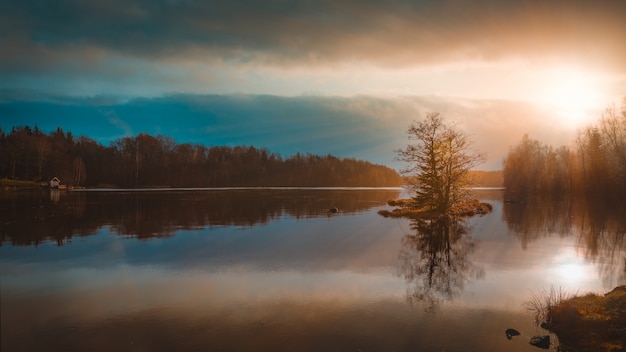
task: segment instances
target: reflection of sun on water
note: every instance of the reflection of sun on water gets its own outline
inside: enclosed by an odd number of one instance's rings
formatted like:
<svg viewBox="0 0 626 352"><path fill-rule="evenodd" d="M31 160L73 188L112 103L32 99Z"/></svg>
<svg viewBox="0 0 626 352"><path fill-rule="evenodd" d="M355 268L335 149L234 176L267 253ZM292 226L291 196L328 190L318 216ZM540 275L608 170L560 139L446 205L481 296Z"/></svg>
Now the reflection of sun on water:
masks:
<svg viewBox="0 0 626 352"><path fill-rule="evenodd" d="M584 272L585 268L579 263L570 263L562 265L557 269L561 277L562 277L568 281L572 282L573 281L578 281L584 278Z"/></svg>
<svg viewBox="0 0 626 352"><path fill-rule="evenodd" d="M569 285L577 286L581 284L585 281L594 278L594 271L592 265L584 260L584 259L576 255L575 251L571 250L564 253L555 258L553 265L553 272L555 275L555 279L563 282L564 284Z"/></svg>

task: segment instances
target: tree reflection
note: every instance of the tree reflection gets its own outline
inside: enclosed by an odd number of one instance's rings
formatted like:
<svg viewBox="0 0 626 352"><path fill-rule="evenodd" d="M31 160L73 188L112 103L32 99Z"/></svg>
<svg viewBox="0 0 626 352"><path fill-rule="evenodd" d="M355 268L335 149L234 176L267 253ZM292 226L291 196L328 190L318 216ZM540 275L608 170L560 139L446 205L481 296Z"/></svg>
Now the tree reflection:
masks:
<svg viewBox="0 0 626 352"><path fill-rule="evenodd" d="M599 263L599 273L604 285L608 287L626 283L626 209L622 206L600 202L595 202L577 206L582 208L576 221L577 232L579 248L583 251L587 259L591 259Z"/></svg>
<svg viewBox="0 0 626 352"><path fill-rule="evenodd" d="M505 202L503 213L503 217L508 227L517 234L521 242L522 248L526 249L528 244L541 238L554 234L562 236L566 236L572 232L574 226L573 221L576 209L573 206L572 200L568 198L534 197L527 197L524 202Z"/></svg>
<svg viewBox="0 0 626 352"><path fill-rule="evenodd" d="M504 203L503 216L508 226L520 239L524 249L528 244L541 238L554 235L563 236L576 236L579 250L588 259L598 263L599 273L604 285L608 287L626 283L626 208L623 204L598 201L591 199L555 199L543 197L527 198L524 203Z"/></svg>
<svg viewBox="0 0 626 352"><path fill-rule="evenodd" d="M452 299L461 293L466 282L484 277L484 270L475 266L468 257L475 247L466 221L457 218L443 217L432 220L425 220L419 219L412 222L411 227L416 233L411 235L405 235L402 240L402 245L399 256L399 275L404 278L407 283L407 298L409 302L422 302L426 304L427 309L435 308L439 301Z"/></svg>
<svg viewBox="0 0 626 352"><path fill-rule="evenodd" d="M232 226L243 227L267 223L282 216L289 216L297 219L304 218L339 216L346 213L360 212L375 206L384 205L387 199L397 198L398 190L316 190L294 189L289 190L237 189L231 190L206 190L154 192L150 191L124 192L62 192L57 199L51 200L48 192L0 192L0 245L7 242L16 245L37 245L48 240L59 245L70 243L73 236L86 236L96 234L101 227L108 227L114 234L142 239L173 236L178 230ZM328 210L335 206L339 213L333 213Z"/></svg>

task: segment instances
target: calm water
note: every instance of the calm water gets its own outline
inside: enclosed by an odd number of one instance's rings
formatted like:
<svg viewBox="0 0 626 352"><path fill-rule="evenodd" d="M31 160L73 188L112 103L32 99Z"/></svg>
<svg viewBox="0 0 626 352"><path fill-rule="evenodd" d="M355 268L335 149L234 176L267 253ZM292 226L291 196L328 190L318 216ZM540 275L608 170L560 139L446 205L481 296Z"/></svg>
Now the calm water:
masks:
<svg viewBox="0 0 626 352"><path fill-rule="evenodd" d="M544 333L521 306L535 292L555 286L574 292L603 292L626 282L626 214L613 207L590 207L578 202L528 202L524 204L503 203L500 191L480 191L477 196L494 204L494 213L451 224L417 223L404 219L387 219L377 215L388 199L398 197L400 190L238 190L137 191L44 193L0 192L1 347L2 351L171 351L175 350L222 351L538 351L527 342L532 335ZM503 330L512 326L523 333L520 337L507 341ZM328 211L332 206L340 209L336 214Z"/></svg>

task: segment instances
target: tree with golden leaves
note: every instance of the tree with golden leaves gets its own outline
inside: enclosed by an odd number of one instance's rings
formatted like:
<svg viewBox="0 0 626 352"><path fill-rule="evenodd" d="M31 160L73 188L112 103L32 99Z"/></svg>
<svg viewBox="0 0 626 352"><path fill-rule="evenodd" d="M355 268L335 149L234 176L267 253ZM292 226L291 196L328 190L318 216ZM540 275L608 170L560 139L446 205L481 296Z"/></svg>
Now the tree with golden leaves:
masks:
<svg viewBox="0 0 626 352"><path fill-rule="evenodd" d="M445 122L444 118L438 113L428 113L423 121L412 123L408 129L409 140L416 143L410 143L403 149L396 150L400 160L408 163L408 167L402 171L415 193L413 199L417 207L443 214L454 213L463 202L470 199L469 186L469 171L484 162L485 156L472 150L472 146L468 136Z"/></svg>

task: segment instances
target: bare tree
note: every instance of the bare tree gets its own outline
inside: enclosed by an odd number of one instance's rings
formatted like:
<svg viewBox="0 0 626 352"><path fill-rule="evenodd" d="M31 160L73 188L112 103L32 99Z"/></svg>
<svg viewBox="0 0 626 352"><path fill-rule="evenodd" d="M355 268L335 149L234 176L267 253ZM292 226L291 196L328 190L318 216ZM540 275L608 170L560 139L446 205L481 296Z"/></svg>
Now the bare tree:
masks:
<svg viewBox="0 0 626 352"><path fill-rule="evenodd" d="M424 121L411 123L408 130L409 140L417 142L408 144L405 149L396 150L401 160L410 164L402 173L406 175L415 193L414 200L417 206L444 214L452 213L465 200L469 199L469 171L485 161L485 155L472 151L472 146L467 136L450 125L446 124L442 116L438 113L428 113Z"/></svg>

